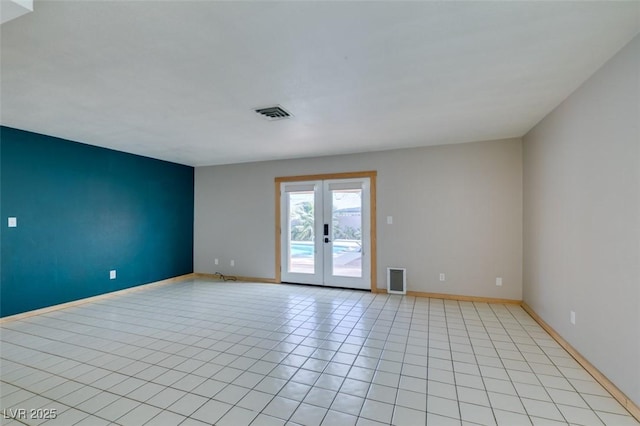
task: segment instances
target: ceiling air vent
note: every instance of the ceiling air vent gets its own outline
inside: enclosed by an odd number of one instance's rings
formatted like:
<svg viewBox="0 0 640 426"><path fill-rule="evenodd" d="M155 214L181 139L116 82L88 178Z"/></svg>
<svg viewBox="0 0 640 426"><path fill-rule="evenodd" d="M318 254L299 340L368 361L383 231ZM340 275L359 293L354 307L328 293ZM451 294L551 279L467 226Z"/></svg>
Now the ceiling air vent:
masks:
<svg viewBox="0 0 640 426"><path fill-rule="evenodd" d="M255 112L262 115L269 120L277 120L289 118L291 117L291 114L278 105L279 106L275 106L255 109Z"/></svg>

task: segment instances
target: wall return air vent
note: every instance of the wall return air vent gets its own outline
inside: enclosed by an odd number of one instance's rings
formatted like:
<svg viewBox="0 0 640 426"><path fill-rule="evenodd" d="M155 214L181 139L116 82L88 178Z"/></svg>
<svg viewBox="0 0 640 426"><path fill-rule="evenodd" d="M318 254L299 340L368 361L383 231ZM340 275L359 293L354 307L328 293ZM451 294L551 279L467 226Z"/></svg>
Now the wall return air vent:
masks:
<svg viewBox="0 0 640 426"><path fill-rule="evenodd" d="M256 113L260 114L270 121L283 119L290 118L291 114L279 105L268 107L263 108L259 108L255 109Z"/></svg>
<svg viewBox="0 0 640 426"><path fill-rule="evenodd" d="M406 268L387 267L387 293L392 294L406 294Z"/></svg>

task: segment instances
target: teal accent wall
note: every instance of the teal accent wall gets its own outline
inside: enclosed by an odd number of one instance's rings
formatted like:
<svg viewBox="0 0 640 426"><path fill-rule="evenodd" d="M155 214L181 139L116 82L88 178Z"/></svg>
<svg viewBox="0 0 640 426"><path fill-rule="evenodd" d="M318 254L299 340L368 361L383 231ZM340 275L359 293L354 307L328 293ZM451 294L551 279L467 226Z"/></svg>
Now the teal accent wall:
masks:
<svg viewBox="0 0 640 426"><path fill-rule="evenodd" d="M162 161L0 126L0 173L1 259L0 316L6 316L148 283L193 272L194 174L192 167ZM8 217L17 217L17 228L8 228ZM108 279L111 269L118 271L116 280Z"/></svg>

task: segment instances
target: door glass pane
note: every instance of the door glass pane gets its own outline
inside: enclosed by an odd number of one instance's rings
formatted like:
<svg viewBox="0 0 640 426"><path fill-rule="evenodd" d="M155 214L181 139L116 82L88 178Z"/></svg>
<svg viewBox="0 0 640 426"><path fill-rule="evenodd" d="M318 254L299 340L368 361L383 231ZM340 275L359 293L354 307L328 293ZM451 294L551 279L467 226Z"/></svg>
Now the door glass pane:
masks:
<svg viewBox="0 0 640 426"><path fill-rule="evenodd" d="M331 190L332 206L332 275L348 277L362 277L362 189L357 189Z"/></svg>
<svg viewBox="0 0 640 426"><path fill-rule="evenodd" d="M314 191L298 191L296 192L288 192L289 199L288 226L289 257L288 262L288 271L294 273L300 273L315 274L315 238L314 231L315 227L314 208Z"/></svg>

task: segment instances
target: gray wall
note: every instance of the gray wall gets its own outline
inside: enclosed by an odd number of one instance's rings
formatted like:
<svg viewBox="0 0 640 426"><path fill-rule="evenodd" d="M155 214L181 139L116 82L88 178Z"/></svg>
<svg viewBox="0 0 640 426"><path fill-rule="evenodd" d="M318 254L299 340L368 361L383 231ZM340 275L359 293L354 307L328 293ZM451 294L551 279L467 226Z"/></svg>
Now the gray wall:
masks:
<svg viewBox="0 0 640 426"><path fill-rule="evenodd" d="M635 402L640 405L640 71L640 36L638 36L557 108L524 137L524 299L537 313ZM576 311L576 326L570 324L570 310Z"/></svg>
<svg viewBox="0 0 640 426"><path fill-rule="evenodd" d="M520 139L513 139L339 156L195 168L195 243L194 271L204 273L218 272L247 276L275 278L275 211L274 178L280 176L372 170L378 171L377 211L378 215L378 287L386 288L386 266L407 267L408 290L516 299L522 299L522 145ZM497 287L494 282L498 276L503 278L503 287ZM439 272L444 272L447 278L444 283L439 281ZM393 215L393 225L387 225L385 218ZM214 257L222 260L219 266L214 265ZM236 267L228 266L231 259L235 259Z"/></svg>

